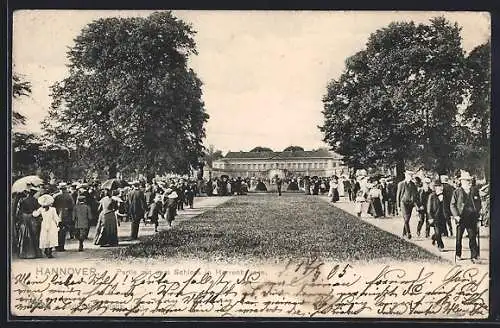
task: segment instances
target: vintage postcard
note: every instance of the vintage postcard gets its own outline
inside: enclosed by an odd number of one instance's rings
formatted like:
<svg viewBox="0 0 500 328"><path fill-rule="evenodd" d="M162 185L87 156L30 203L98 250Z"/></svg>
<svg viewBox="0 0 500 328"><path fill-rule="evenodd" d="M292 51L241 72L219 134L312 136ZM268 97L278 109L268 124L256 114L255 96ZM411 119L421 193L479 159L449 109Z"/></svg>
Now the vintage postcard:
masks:
<svg viewBox="0 0 500 328"><path fill-rule="evenodd" d="M159 317L167 320L178 317L440 319L485 319L489 317L490 249L490 156L491 32L489 12L332 11L18 10L13 13L12 48L12 134L9 235L10 255L9 303L11 319L55 317Z"/></svg>

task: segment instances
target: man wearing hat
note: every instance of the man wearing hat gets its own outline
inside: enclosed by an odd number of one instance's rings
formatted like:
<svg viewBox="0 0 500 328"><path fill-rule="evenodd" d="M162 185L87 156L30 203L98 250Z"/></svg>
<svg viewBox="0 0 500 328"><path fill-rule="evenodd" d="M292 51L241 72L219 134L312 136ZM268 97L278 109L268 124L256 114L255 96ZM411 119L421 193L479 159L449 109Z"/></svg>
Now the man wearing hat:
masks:
<svg viewBox="0 0 500 328"><path fill-rule="evenodd" d="M59 244L56 248L57 251L65 251L65 241L68 231L70 235L70 239L74 239L74 232L73 209L75 204L71 195L68 191L66 183L63 182L58 185L60 192L55 195L54 200L54 206L58 215L61 219L62 224L59 230Z"/></svg>
<svg viewBox="0 0 500 328"><path fill-rule="evenodd" d="M459 179L462 185L454 191L451 200L450 206L451 212L457 224L456 241L456 255L457 259L462 259L462 240L464 231L467 230L469 241L469 246L471 254L471 259L473 263L478 259L479 253L479 248L477 243L478 221L481 209L481 202L478 196L474 194L471 188L471 182L472 178L468 172L463 171Z"/></svg>
<svg viewBox="0 0 500 328"><path fill-rule="evenodd" d="M441 175L440 178L441 182L443 186L444 208L446 220L446 224L448 228L443 231L443 235L453 237L453 232L451 218L452 214L450 208L450 204L452 195L455 189L449 182L449 177L446 175Z"/></svg>
<svg viewBox="0 0 500 328"><path fill-rule="evenodd" d="M417 188L415 184L412 179L414 172L406 170L405 175L405 180L399 182L397 189L396 199L396 203L404 219L403 237L404 236L411 240L411 233L409 224L413 208L417 203L418 199L418 195Z"/></svg>
<svg viewBox="0 0 500 328"><path fill-rule="evenodd" d="M130 191L128 195L129 211L129 215L132 221L131 224L131 239L136 240L138 237L139 227L141 219L144 219L145 213L147 209L146 199L144 193L140 188L140 181L133 181L133 190Z"/></svg>
<svg viewBox="0 0 500 328"><path fill-rule="evenodd" d="M386 181L387 183L386 187L387 193L387 216L394 216L398 213L396 213L397 208L396 203L397 185L395 184L392 176L388 176Z"/></svg>
<svg viewBox="0 0 500 328"><path fill-rule="evenodd" d="M84 241L87 237L89 232L90 221L92 217L91 212L90 206L86 204L86 197L80 194L77 199L77 203L73 210L73 217L75 228L75 232L76 236L79 241L79 246L78 251L83 251L83 245Z"/></svg>
<svg viewBox="0 0 500 328"><path fill-rule="evenodd" d="M430 234L430 228L428 214L427 205L429 196L432 191L430 188L431 179L425 176L421 185L418 189L418 201L419 209L418 207L419 221L417 227L417 236L421 237L420 236L421 230L425 222L425 237L428 238Z"/></svg>
<svg viewBox="0 0 500 328"><path fill-rule="evenodd" d="M444 202L443 187L439 179L433 182L432 187L434 189L429 196L427 203L427 211L429 223L434 229L434 233L432 237L432 245L437 244L438 249L441 251L444 249L444 244L442 240L443 229L446 229L446 224L444 206Z"/></svg>

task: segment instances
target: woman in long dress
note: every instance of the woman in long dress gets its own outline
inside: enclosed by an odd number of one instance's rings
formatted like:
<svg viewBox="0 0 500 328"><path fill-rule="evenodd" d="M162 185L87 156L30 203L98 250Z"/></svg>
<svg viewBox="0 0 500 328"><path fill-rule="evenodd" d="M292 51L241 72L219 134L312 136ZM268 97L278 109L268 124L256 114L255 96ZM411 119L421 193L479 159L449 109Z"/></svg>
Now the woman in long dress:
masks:
<svg viewBox="0 0 500 328"><path fill-rule="evenodd" d="M339 201L339 195L338 188L339 186L338 181L336 178L332 178L330 182L330 187L328 195L330 198L331 202L335 202Z"/></svg>
<svg viewBox="0 0 500 328"><path fill-rule="evenodd" d="M27 191L27 196L20 201L18 206L17 215L19 219L17 246L18 256L25 259L32 258L42 257L42 255L39 246L39 239L38 235L39 225L38 218L33 217L33 212L40 207L34 195L37 190L33 188Z"/></svg>
<svg viewBox="0 0 500 328"><path fill-rule="evenodd" d="M106 246L117 246L118 244L117 220L116 217L115 210L117 210L117 202L111 198L111 191L107 189L106 195L100 202L99 208L100 212L96 230L96 234L94 242L95 245Z"/></svg>
<svg viewBox="0 0 500 328"><path fill-rule="evenodd" d="M369 193L369 197L370 201L368 212L370 214L375 218L381 217L384 216L382 204L383 199L382 194L381 186L378 182L370 189Z"/></svg>
<svg viewBox="0 0 500 328"><path fill-rule="evenodd" d="M54 198L47 194L39 197L38 202L42 207L34 211L33 214L34 217L42 216L41 229L40 236L39 247L44 250L45 255L49 258L53 258L52 251L52 247L55 247L59 245L58 235L59 229L61 225L61 219L58 215L55 208L51 206L54 202Z"/></svg>

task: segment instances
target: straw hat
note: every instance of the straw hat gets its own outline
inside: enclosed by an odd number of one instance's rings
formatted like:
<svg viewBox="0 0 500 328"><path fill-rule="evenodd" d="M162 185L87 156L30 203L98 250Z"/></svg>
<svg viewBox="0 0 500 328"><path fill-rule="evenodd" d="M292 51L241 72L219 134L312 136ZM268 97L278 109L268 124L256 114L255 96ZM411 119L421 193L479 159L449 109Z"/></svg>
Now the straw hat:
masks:
<svg viewBox="0 0 500 328"><path fill-rule="evenodd" d="M67 187L67 183L63 182L62 182L58 184L58 188L62 188L60 189L65 188Z"/></svg>
<svg viewBox="0 0 500 328"><path fill-rule="evenodd" d="M37 201L42 206L49 206L53 204L54 203L54 199L51 195L47 194L40 196Z"/></svg>
<svg viewBox="0 0 500 328"><path fill-rule="evenodd" d="M459 180L472 180L472 177L469 172L462 170L461 171L461 172Z"/></svg>
<svg viewBox="0 0 500 328"><path fill-rule="evenodd" d="M111 199L118 202L123 202L123 201L120 197L116 196L112 196Z"/></svg>

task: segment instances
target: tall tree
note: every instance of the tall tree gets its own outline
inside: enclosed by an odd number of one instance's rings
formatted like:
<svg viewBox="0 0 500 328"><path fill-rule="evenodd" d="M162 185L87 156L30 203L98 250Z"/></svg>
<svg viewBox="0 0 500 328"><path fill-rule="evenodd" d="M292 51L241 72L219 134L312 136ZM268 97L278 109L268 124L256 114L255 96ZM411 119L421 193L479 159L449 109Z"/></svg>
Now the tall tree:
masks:
<svg viewBox="0 0 500 328"><path fill-rule="evenodd" d="M171 12L156 12L145 18L114 18L98 19L86 26L75 40L75 44L69 51L69 76L52 87L53 102L48 117L43 123L44 130L54 141L79 150L81 158L95 163L101 167L108 166L111 176L118 170L127 171L139 170L146 173L162 173L167 171L188 172L191 165L196 165L203 152L202 140L205 135L204 124L208 119L202 99L202 83L187 63L190 55L197 54L193 37L195 33L191 26L173 16Z"/></svg>
<svg viewBox="0 0 500 328"><path fill-rule="evenodd" d="M466 67L469 97L466 101L467 105L460 118L462 125L461 134L456 137L462 144L460 151L456 155L457 159L463 159L463 166L471 170L474 166L478 166L482 167L487 177L489 176L489 163L490 133L491 103L491 44L488 42L477 47L471 51L466 60Z"/></svg>
<svg viewBox="0 0 500 328"><path fill-rule="evenodd" d="M457 24L452 24L440 16L431 20L429 25L421 24L417 25L413 22L391 23L388 27L378 30L370 36L365 49L346 59L346 67L340 78L330 82L323 100L325 122L320 128L324 135L324 141L328 143L333 150L344 156L344 160L351 166L360 167L380 164L395 165L400 176L406 163L410 162L441 171L446 171L452 168L450 157L454 123L458 105L462 101L463 81L463 52L460 41L460 29Z"/></svg>
<svg viewBox="0 0 500 328"><path fill-rule="evenodd" d="M32 89L31 91L32 86L30 82L23 80L19 74L13 72L12 81L12 95L14 99L19 98L23 96L30 96ZM17 111L12 111L12 121L13 125L24 125L26 122L26 117Z"/></svg>
<svg viewBox="0 0 500 328"><path fill-rule="evenodd" d="M204 156L206 166L207 165L210 167L212 167L212 162L223 157L222 151L220 150L216 150L214 146L215 145L209 145L209 146L206 150Z"/></svg>

